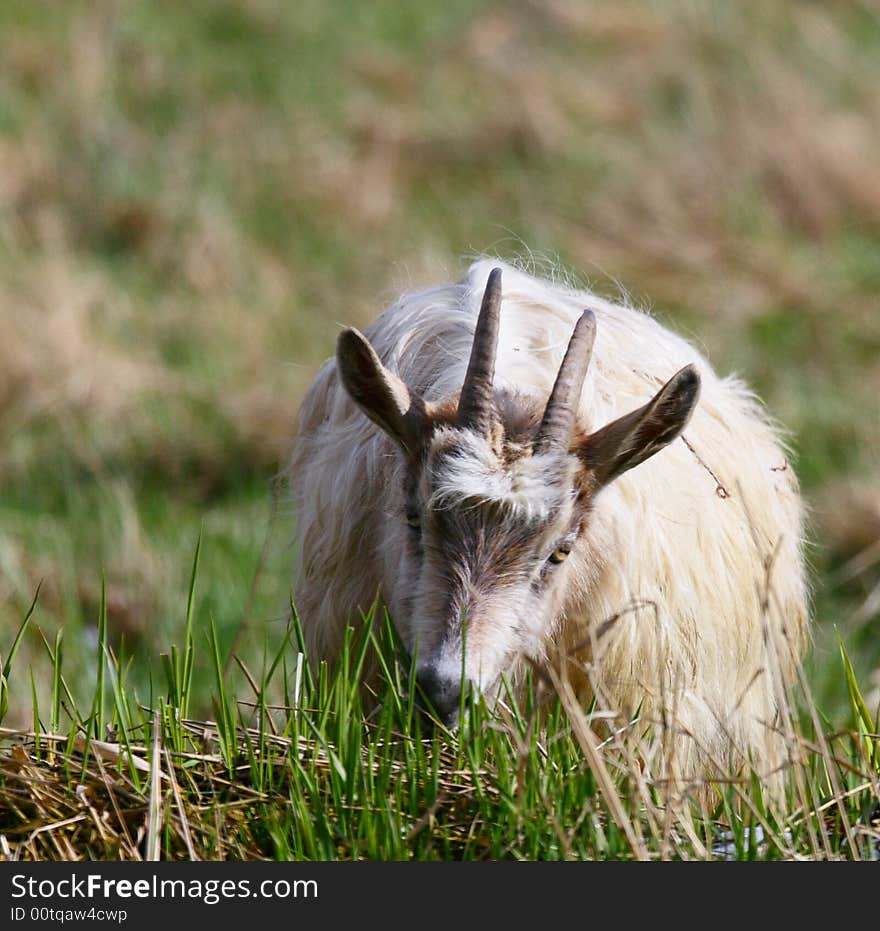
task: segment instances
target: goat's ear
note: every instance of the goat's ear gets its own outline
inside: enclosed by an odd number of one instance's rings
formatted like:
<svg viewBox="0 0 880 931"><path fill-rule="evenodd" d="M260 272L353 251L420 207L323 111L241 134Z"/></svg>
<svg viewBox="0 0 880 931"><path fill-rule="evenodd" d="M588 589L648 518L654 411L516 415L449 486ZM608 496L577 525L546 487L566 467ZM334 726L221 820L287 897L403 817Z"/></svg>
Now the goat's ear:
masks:
<svg viewBox="0 0 880 931"><path fill-rule="evenodd" d="M694 365L688 365L675 374L646 405L614 421L587 437L577 451L585 464L593 473L599 487L605 486L625 472L649 458L677 438L689 421L700 395L700 377Z"/></svg>
<svg viewBox="0 0 880 931"><path fill-rule="evenodd" d="M385 367L365 336L354 328L345 328L337 339L337 365L343 387L365 414L379 426L409 455L415 456L423 441L429 421L427 407L423 399L411 392L403 381Z"/></svg>

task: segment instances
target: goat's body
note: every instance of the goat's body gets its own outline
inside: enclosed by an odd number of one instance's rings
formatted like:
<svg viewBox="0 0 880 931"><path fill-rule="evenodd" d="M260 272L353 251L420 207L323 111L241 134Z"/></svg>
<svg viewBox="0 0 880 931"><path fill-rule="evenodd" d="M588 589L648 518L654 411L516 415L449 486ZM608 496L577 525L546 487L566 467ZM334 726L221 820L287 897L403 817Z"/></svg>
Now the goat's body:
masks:
<svg viewBox="0 0 880 931"><path fill-rule="evenodd" d="M564 653L577 659L565 668L583 695L594 694L621 713L658 721L662 708L674 708L678 727L697 742L681 746L685 760L753 758L768 769L780 762L783 749L778 722L779 683L790 678L807 632L807 601L802 552L802 508L796 481L777 432L754 397L737 379L720 379L695 348L644 313L505 268L503 317L495 367L495 389L542 407L550 392L573 326L586 306L596 311L597 337L578 412L578 424L591 431L645 402L675 371L692 362L702 378L702 395L685 433L650 461L628 472L595 497L587 547L574 568L561 618L536 652L556 662ZM294 594L312 661L335 658L345 629L381 595L393 618L402 594L399 573L407 536L400 519L400 458L388 437L359 411L340 384L334 360L321 369L305 398L290 471L297 521L297 564ZM378 317L365 333L385 365L430 402L456 395L465 376L481 292L493 262L475 262L464 281L406 296ZM526 662L508 672L515 681Z"/></svg>

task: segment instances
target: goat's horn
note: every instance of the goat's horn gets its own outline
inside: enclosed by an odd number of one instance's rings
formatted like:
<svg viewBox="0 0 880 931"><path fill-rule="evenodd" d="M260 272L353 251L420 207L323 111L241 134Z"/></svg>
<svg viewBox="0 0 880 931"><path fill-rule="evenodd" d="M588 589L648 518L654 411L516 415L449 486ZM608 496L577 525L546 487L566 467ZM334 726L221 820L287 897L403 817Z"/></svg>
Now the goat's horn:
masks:
<svg viewBox="0 0 880 931"><path fill-rule="evenodd" d="M484 436L488 436L495 419L493 384L499 325L499 316L501 301L501 268L494 268L488 278L476 326L468 368L461 391L458 409L458 421L461 426L470 428Z"/></svg>
<svg viewBox="0 0 880 931"><path fill-rule="evenodd" d="M577 322L569 343L550 396L535 441L535 452L542 453L558 450L567 453L574 426L578 403L591 356L596 332L596 318L591 310L585 310Z"/></svg>

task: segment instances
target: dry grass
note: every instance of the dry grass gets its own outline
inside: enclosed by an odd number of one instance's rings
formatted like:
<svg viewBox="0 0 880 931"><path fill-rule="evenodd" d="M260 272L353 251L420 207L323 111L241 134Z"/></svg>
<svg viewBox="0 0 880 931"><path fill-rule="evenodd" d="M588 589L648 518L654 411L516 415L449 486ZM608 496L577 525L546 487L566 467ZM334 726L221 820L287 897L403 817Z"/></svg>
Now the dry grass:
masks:
<svg viewBox="0 0 880 931"><path fill-rule="evenodd" d="M859 733L807 734L790 720L790 759L778 772L695 779L677 777L669 737L675 731L674 718L652 732L635 720L608 730L609 713L596 709L587 714L557 675L549 671L566 714L542 728L541 700L526 714L504 703L493 719L474 712L472 727L487 730L476 751L463 740L421 736L411 720L403 734L385 723L347 725L349 738L341 741L323 706L312 710L262 706L272 726L237 728L233 763L221 727L214 722L153 720L125 732L123 744L80 737L0 729L0 860L262 860L283 857L331 859L489 859L526 857L530 859L877 859L880 855L880 782ZM381 786L390 778L395 785L392 809ZM308 730L290 722L310 717Z"/></svg>
<svg viewBox="0 0 880 931"><path fill-rule="evenodd" d="M7 87L19 101L18 133L3 139L0 154L7 268L21 269L0 297L4 331L0 409L6 429L21 429L41 415L60 421L79 411L95 436L122 422L134 431L146 396L171 397L184 411L193 395L220 409L260 463L275 462L289 433L297 394L331 344L335 322L373 316L379 295L456 272L462 255L473 248L521 249L517 238L599 278L610 276L660 308L680 312L723 365L731 342L743 343L750 321L791 308L810 321L816 356L841 328L877 342L877 265L848 276L850 237L874 238L880 228L880 185L873 161L880 142L880 67L875 45L857 43L856 31L876 24L875 11L781 4L762 12L709 3L486 4L482 12L458 17L422 50L390 45L379 34L358 44L344 31L332 53L342 61L336 105L322 110L306 95L310 63L275 74L288 96L207 92L211 79L170 56L166 43L141 37L115 3L100 2L71 17L58 34L22 28L13 37ZM261 35L277 27L298 41L303 24L264 3L247 5L240 25ZM169 93L181 98L168 135L158 134L159 108ZM866 359L852 382L880 388L877 360ZM182 365L167 344L191 346L198 360ZM797 408L797 399L783 395L774 409ZM216 15L233 17L228 4L216 3ZM186 444L186 429L166 441ZM876 429L864 437L876 453Z"/></svg>

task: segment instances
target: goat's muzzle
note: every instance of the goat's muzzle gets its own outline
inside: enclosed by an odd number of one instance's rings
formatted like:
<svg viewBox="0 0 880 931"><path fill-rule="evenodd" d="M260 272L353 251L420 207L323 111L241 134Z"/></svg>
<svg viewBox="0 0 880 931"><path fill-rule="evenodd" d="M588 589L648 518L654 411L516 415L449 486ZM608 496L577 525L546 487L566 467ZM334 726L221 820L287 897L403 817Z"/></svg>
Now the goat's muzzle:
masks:
<svg viewBox="0 0 880 931"><path fill-rule="evenodd" d="M416 678L418 687L429 704L428 709L419 701L419 706L429 714L432 710L440 722L448 728L453 729L457 726L459 717L461 702L461 676L450 677L438 672L435 667L425 667L418 672Z"/></svg>

